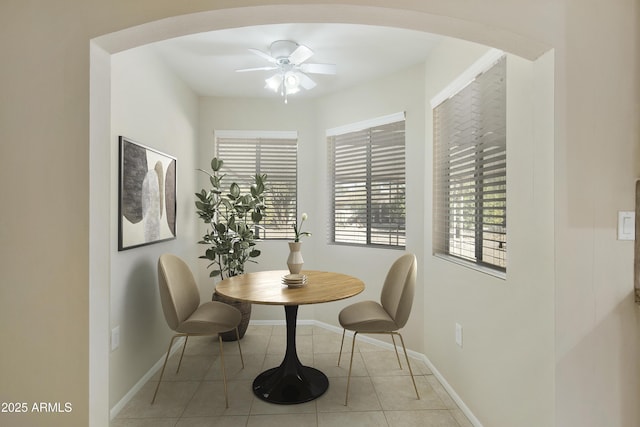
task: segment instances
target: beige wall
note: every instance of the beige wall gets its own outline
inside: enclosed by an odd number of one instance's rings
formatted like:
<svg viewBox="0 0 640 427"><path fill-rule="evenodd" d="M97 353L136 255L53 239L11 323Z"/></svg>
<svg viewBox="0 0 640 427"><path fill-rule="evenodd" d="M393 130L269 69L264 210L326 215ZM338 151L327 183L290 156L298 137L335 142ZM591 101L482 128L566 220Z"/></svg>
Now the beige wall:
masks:
<svg viewBox="0 0 640 427"><path fill-rule="evenodd" d="M89 275L89 136L94 145L101 138L94 130L104 125L89 116L101 110L90 99L89 41L94 37L165 18L223 7L236 8L197 16L189 27L159 23L152 32L139 30L103 47L114 53L118 47L181 32L257 23L295 21L342 21L404 26L468 38L534 58L550 47L555 47L554 235L556 399L553 426L637 426L640 422L636 403L640 400L637 308L632 304L632 245L615 240L616 211L633 209L633 183L638 175L638 100L638 1L591 2L568 0L489 2L399 0L390 9L358 8L383 4L374 0L334 1L340 8L306 5L300 0L284 1L282 6L253 9L259 0L170 2L144 1L93 1L27 2L10 0L0 3L0 51L4 54L0 77L4 89L0 106L0 152L3 210L0 225L0 319L4 346L0 369L2 401L73 401L73 412L66 414L0 414L2 425L87 426L92 401L91 425L106 425L107 385L94 380L105 366L89 365L89 322L98 347L109 337L102 303L103 282ZM192 17L184 16L172 22L186 22ZM102 360L92 355L91 362Z"/></svg>
<svg viewBox="0 0 640 427"><path fill-rule="evenodd" d="M556 397L558 426L581 425L592 427L605 425L635 426L640 424L640 393L638 308L633 301L633 242L616 240L617 211L634 210L634 185L640 174L639 47L638 40L640 3L633 0L592 4L585 8L583 2L571 1L567 4L565 30L567 35L558 51L556 85L556 132L560 143L555 146L556 296ZM604 31L593 32L594 25Z"/></svg>
<svg viewBox="0 0 640 427"><path fill-rule="evenodd" d="M111 113L110 166L111 199L110 224L110 314L109 329L120 326L120 347L109 354L109 407L113 408L161 357L166 350L170 335L161 308L157 282L157 260L160 254L170 252L180 256L195 269L197 263L195 210L192 196L196 185L196 173L198 118L198 97L177 78L147 49L137 48L111 56ZM176 177L177 197L176 225L177 239L152 245L117 252L118 210L118 137L121 135L177 158Z"/></svg>
<svg viewBox="0 0 640 427"><path fill-rule="evenodd" d="M534 63L512 55L507 55L507 209L508 215L507 238L507 278L493 276L432 255L430 227L425 234L425 351L430 360L484 426L553 426L554 395L554 356L553 196L553 55L548 53ZM430 99L452 81L452 68L460 74L483 54L486 48L461 46L459 41L450 40L438 46L427 65L427 95ZM463 347L456 346L454 330L457 322L463 327ZM432 224L432 199L427 197L425 223ZM433 188L431 161L427 165L426 189ZM427 139L427 153L433 153L432 138ZM432 120L429 116L427 134L432 135Z"/></svg>

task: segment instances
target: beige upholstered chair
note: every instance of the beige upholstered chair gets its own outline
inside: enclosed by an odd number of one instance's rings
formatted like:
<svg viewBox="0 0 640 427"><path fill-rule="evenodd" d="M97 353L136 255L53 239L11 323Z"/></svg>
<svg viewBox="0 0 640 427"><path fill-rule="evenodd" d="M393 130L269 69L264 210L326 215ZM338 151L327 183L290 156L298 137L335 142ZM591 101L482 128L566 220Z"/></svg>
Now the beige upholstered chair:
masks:
<svg viewBox="0 0 640 427"><path fill-rule="evenodd" d="M158 276L161 301L166 321L169 327L176 332L171 339L157 386L151 403L154 403L174 340L179 337L186 337L176 372L179 371L189 335L190 336L218 335L220 354L226 406L228 407L228 400L222 339L218 333L236 330L237 336L238 331L237 327L241 319L240 311L229 305L216 301L206 302L200 306L200 294L191 271L186 263L177 256L170 254L162 254L158 262ZM244 364L238 335L238 344L243 368Z"/></svg>
<svg viewBox="0 0 640 427"><path fill-rule="evenodd" d="M409 317L414 295L417 270L416 257L412 254L405 254L395 261L388 272L382 289L380 303L373 301L364 301L353 304L343 309L339 314L339 321L343 329L343 333L338 362L339 366L343 347L346 330L354 331L345 402L347 406L355 342L358 333L377 334L387 334L391 335L398 362L402 370L402 367L395 342L394 336L399 335L417 398L420 399L402 335L398 332L406 323Z"/></svg>

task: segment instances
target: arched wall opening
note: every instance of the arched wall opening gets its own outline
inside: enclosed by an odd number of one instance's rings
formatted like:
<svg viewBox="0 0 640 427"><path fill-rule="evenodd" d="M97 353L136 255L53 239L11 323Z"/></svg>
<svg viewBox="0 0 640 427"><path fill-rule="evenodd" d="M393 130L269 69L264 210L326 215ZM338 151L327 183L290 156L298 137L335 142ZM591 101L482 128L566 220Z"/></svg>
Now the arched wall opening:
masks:
<svg viewBox="0 0 640 427"><path fill-rule="evenodd" d="M517 34L495 27L489 28L485 25L452 17L434 15L399 9L341 5L333 7L322 5L273 5L210 11L172 17L130 28L95 38L91 44L90 165L91 175L90 191L92 195L109 194L114 183L109 182L110 156L110 55L135 47L165 39L205 31L265 24L294 22L343 23L388 26L429 32L463 39L499 48L530 60L536 59L552 47L543 42L529 39ZM102 425L109 417L108 397L109 377L107 368L109 364L109 297L110 279L109 274L110 242L109 229L103 225L111 223L108 198L91 197L90 214L90 425Z"/></svg>

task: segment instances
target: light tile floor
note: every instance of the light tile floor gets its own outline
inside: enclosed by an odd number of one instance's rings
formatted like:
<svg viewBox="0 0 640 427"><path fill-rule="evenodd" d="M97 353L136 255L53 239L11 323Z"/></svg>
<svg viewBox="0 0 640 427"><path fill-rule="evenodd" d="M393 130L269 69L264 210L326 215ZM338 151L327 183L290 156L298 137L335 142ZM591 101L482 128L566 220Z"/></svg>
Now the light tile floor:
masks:
<svg viewBox="0 0 640 427"><path fill-rule="evenodd" d="M155 404L151 405L150 401L159 377L159 372L140 390L111 423L111 427L194 427L217 426L221 427L252 426L264 427L289 425L320 427L401 427L422 426L445 427L473 427L422 361L410 359L421 399L416 398L405 360L401 358L404 369L399 369L394 351L357 340L356 344L348 406L344 405L351 340L346 338L341 364L337 366L341 335L317 326L298 326L297 331L298 355L303 364L319 368L329 377L330 385L326 393L314 401L297 405L278 405L266 403L254 396L251 387L253 378L266 369L279 365L284 355L286 339L285 326L251 325L241 343L246 367L242 370L236 342L223 343L229 391L229 409L225 408L217 338L190 338L179 374L174 374L178 361L178 353L170 358Z"/></svg>

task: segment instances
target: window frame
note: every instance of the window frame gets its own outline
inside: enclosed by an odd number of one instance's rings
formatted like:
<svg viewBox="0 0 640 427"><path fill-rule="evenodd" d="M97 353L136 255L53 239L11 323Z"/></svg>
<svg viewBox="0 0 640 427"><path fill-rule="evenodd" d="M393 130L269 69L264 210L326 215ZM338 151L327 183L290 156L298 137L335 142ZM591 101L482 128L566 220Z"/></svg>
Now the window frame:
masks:
<svg viewBox="0 0 640 427"><path fill-rule="evenodd" d="M298 131L272 131L250 130L214 130L214 150L215 156L220 158L226 163L222 170L222 173L229 175L229 171L225 170L225 166L231 166L225 157L219 155L220 139L225 140L224 143L230 143L230 140L235 140L255 143L258 148L261 140L265 140L271 142L279 140L287 141L286 145L293 145L295 154L295 177L290 182L296 187L292 193L295 198L293 205L293 212L287 212L283 219L287 219L284 227L278 228L281 232L271 231L274 233L281 234L275 237L269 237L268 227L264 220L254 231L258 239L264 241L286 241L294 239L294 232L291 226L295 221L298 215ZM262 152L259 148L255 153L256 157L256 169L254 173L267 173L267 179L266 186L268 190L273 183L269 178L270 174L263 169L261 159ZM270 213L274 209L270 207L270 194L267 193L266 201L267 205L266 216L265 220L268 221Z"/></svg>
<svg viewBox="0 0 640 427"><path fill-rule="evenodd" d="M405 250L406 246L406 116L404 112L397 113L329 129L326 132L328 156L328 185L331 198L328 215L329 219L328 236L328 244L337 245L393 249ZM379 239L401 239L398 245L375 242L373 237L374 231L374 217L373 208L375 195L373 189L373 170L383 164L374 164L373 156L374 146L371 136L372 131L376 128L392 125L401 122L403 123L402 154L402 173L401 190L391 193L394 197L401 194L403 209L401 232L397 232L394 238L391 231L387 233L383 232ZM336 143L335 138L364 132L368 133L367 141L357 139L357 143L365 145L365 163L364 167L366 177L363 187L366 191L365 200L365 212L364 216L365 232L365 243L353 241L341 241L336 239Z"/></svg>
<svg viewBox="0 0 640 427"><path fill-rule="evenodd" d="M504 103L505 116L504 120L505 134L504 147L501 154L504 158L504 172L500 175L504 180L504 198L503 203L504 217L504 249L503 253L504 265L483 261L482 254L484 236L478 239L478 233L483 234L484 215L478 211L483 212L484 206L481 202L479 209L476 203L474 214L474 236L473 240L475 260L450 252L450 222L452 205L444 206L437 205L447 203L449 193L446 189L441 192L447 194L446 199L439 201L443 197L438 186L439 172L438 167L443 167L437 163L436 154L438 147L436 122L435 118L436 110L441 104L457 95L483 73L487 72L504 59L506 72L506 55L502 50L492 49L483 56L431 100L432 115L434 119L433 124L433 148L434 152L433 161L434 186L433 205L433 232L432 251L433 255L501 278L506 278L508 256L507 247L507 164L506 155L507 149L506 132L507 122L506 117L507 99L505 94ZM475 174L473 200L485 202L483 185L479 184L482 180L485 158L477 152L481 149L481 143L474 144ZM441 218L445 211L449 212L445 218ZM444 228L442 234L437 230ZM504 89L506 94L506 77Z"/></svg>

